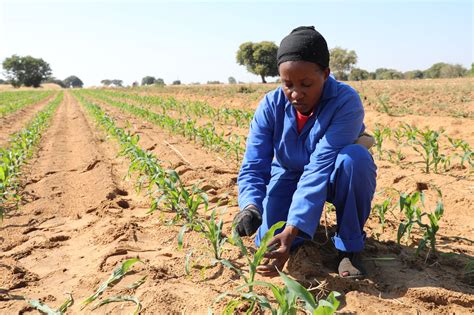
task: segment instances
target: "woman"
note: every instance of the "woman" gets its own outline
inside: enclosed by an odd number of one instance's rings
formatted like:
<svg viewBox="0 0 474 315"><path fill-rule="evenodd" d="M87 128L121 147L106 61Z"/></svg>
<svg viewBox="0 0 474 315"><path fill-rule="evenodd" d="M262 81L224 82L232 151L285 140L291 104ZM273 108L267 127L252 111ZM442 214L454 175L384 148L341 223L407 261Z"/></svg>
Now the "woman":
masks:
<svg viewBox="0 0 474 315"><path fill-rule="evenodd" d="M365 128L363 122L364 110L357 92L349 86L330 77L329 53L326 41L313 27L298 27L282 40L277 55L278 67L282 85L264 97L257 109L250 127L245 155L238 179L240 211L234 219L237 232L242 236L251 236L258 230L255 241L257 247L267 230L278 221L286 221L286 226L276 234L269 244L278 246L276 250L268 253L266 257L273 260L268 264L259 266L257 271L266 276L277 276L277 269L281 270L289 257L290 250L302 244L305 239L312 239L318 226L325 200L335 205L338 227L333 242L339 253L339 274L343 277L360 277L365 275L358 255L364 249L365 235L363 228L369 215L376 184L376 166L368 150L372 138L360 137Z"/></svg>

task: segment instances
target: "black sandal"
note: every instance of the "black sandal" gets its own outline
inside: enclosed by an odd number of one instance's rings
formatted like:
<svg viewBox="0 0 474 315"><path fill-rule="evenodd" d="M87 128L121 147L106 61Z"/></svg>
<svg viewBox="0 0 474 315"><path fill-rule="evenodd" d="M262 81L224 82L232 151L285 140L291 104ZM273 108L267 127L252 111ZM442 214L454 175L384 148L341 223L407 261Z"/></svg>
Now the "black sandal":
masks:
<svg viewBox="0 0 474 315"><path fill-rule="evenodd" d="M338 272L340 277L343 278L356 279L360 279L365 278L366 272L362 264L362 261L359 253L355 253L345 252L339 251L339 255L338 262L339 260Z"/></svg>

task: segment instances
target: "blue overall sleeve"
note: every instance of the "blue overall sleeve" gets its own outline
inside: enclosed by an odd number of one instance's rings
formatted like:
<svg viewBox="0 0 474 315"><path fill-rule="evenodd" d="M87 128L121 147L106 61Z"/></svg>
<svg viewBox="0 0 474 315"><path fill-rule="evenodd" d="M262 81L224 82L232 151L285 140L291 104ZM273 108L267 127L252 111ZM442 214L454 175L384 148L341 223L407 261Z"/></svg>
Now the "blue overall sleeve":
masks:
<svg viewBox="0 0 474 315"><path fill-rule="evenodd" d="M363 125L364 112L362 104L358 95L355 92L345 95L345 99L338 108L336 108L326 132L318 143L313 153L311 154L309 163L305 167L294 194L288 215L287 225L295 226L308 237L312 238L319 223L323 207L326 200L328 183L330 175L334 168L336 158L340 150L346 146L355 142Z"/></svg>
<svg viewBox="0 0 474 315"><path fill-rule="evenodd" d="M274 152L273 147L274 114L272 108L272 102L270 96L268 95L260 102L250 126L250 130L246 144L246 150L241 169L238 177L239 195L238 199L240 210L251 204L255 205L263 213L262 202L266 195L266 188L271 176L271 164Z"/></svg>

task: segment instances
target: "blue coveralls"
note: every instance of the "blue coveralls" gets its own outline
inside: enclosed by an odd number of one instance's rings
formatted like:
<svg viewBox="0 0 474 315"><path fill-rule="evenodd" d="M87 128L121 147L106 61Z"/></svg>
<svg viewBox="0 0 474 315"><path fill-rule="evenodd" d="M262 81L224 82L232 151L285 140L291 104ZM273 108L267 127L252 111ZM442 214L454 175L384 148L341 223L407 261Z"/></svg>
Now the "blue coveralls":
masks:
<svg viewBox="0 0 474 315"><path fill-rule="evenodd" d="M261 239L269 228L278 221L286 221L288 225L296 226L301 233L293 243L292 248L313 237L318 226L325 200L335 205L338 228L333 240L336 248L341 251L356 252L363 250L365 241L364 225L369 215L376 184L376 168L372 156L365 147L354 143L365 128L363 122L364 110L357 92L349 86L329 76L324 84L322 96L312 115L299 135L297 131L296 112L280 87L268 93L260 103L251 123L244 160L238 177L239 195L239 208L243 209L250 204L254 205L262 212L263 222L256 235L255 243L259 247Z"/></svg>

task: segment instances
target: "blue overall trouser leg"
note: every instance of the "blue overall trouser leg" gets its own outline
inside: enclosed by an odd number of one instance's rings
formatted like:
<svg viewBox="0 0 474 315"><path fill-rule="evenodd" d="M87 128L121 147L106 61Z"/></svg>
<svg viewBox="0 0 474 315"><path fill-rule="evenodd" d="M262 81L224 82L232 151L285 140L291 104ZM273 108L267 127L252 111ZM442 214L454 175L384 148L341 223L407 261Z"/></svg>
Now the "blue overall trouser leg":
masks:
<svg viewBox="0 0 474 315"><path fill-rule="evenodd" d="M329 179L327 201L335 205L338 229L333 239L336 248L341 251L356 252L360 251L364 248L365 238L364 225L371 211L371 202L375 191L376 181L376 167L371 155L365 147L354 143L342 149L337 156L334 169ZM270 227L279 221L286 221L291 203L291 197L296 189L297 181L291 185L283 184L284 188L279 194L267 197L264 201L263 223L258 232L255 241L256 245L260 246L260 240ZM302 244L305 239L297 237L292 244L292 249Z"/></svg>
<svg viewBox="0 0 474 315"><path fill-rule="evenodd" d="M350 252L359 252L363 250L365 242L366 235L363 229L371 210L371 202L375 191L376 183L376 167L371 155L365 147L357 144L353 144L342 149L337 157L334 170L330 177L327 201L333 204L336 208L337 226L337 233L332 239L336 248L341 251Z"/></svg>

